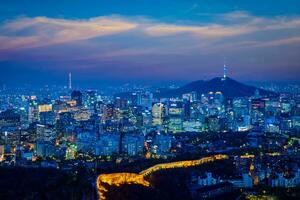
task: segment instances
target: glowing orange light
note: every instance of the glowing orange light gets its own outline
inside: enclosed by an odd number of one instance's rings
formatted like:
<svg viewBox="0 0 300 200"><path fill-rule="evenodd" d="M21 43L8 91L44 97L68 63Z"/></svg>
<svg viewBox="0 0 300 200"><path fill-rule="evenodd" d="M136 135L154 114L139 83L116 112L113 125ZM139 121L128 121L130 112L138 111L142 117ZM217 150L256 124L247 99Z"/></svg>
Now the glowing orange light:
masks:
<svg viewBox="0 0 300 200"><path fill-rule="evenodd" d="M97 185L99 196L101 200L105 199L104 193L108 191L105 187L105 184L111 185L118 186L126 184L139 184L147 187L151 186L149 182L145 180L145 177L157 171L162 170L176 168L184 168L191 167L204 164L209 162L213 162L217 160L229 159L227 155L216 155L212 156L206 157L196 160L181 161L168 163L158 164L151 167L147 169L142 171L138 174L132 173L121 173L103 174L99 175L97 179Z"/></svg>

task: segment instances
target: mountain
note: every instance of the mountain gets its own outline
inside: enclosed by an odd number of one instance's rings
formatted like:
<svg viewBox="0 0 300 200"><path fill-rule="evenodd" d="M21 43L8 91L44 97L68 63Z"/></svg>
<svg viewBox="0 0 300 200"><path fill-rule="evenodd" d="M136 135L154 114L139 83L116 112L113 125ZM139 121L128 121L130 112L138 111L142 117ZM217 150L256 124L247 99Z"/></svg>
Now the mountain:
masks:
<svg viewBox="0 0 300 200"><path fill-rule="evenodd" d="M222 92L225 97L249 97L254 95L256 90L258 90L260 95L265 96L271 96L275 95L275 93L270 91L265 90L252 86L247 85L234 80L230 78L224 78L226 79L219 77L206 81L200 80L192 82L177 89L167 90L161 91L159 95L161 97L178 97L182 95L183 94L188 93L193 91L197 92L198 95L210 93L208 92L215 92L219 91Z"/></svg>

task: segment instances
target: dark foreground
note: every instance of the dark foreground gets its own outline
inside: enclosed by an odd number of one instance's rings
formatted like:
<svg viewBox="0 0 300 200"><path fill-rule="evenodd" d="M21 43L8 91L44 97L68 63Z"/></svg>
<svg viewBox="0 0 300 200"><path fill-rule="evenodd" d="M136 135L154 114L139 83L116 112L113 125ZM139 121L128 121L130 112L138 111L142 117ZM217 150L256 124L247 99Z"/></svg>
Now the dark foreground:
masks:
<svg viewBox="0 0 300 200"><path fill-rule="evenodd" d="M96 189L94 184L95 176L83 169L72 172L66 172L54 169L35 169L13 168L0 168L0 199L5 200L7 199L12 200L16 199L29 200L41 199L46 200L50 199L77 200L94 200L98 198ZM167 199L178 200L180 199L193 200L186 185L187 171L183 170L171 170L155 174L152 178L153 186L148 188L138 185L125 185L120 187L110 188L106 196L107 200L163 200L169 200ZM295 200L300 198L300 187L292 189L256 188L249 192L251 194L256 194L254 198L263 199L266 197L277 200ZM230 193L213 199L241 199L252 199L247 192L234 191Z"/></svg>

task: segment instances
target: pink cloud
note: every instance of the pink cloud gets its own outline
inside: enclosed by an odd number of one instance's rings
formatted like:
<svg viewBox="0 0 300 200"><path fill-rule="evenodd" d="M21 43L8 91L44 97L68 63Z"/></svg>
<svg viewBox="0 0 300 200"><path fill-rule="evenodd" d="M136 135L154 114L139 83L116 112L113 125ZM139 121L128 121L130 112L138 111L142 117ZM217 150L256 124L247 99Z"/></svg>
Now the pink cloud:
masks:
<svg viewBox="0 0 300 200"><path fill-rule="evenodd" d="M8 22L1 27L2 32L7 33L7 35L0 35L0 42L1 44L0 49L5 50L13 49L18 48L27 48L40 47L49 45L60 44L82 40L86 40L92 38L116 34L134 29L138 24L114 17L103 17L93 18L86 20L73 20L59 19L43 17L37 17L35 18L19 18L13 21ZM18 33L16 32L30 30L30 34L23 36L10 36Z"/></svg>
<svg viewBox="0 0 300 200"><path fill-rule="evenodd" d="M199 54L210 54L218 52L225 52L245 48L258 48L264 46L269 46L290 45L294 43L298 43L298 38L293 37L288 34L291 29L299 32L300 26L300 18L275 17L274 19L253 16L247 12L239 11L216 16L216 21L210 23L193 25L189 24L163 23L149 19L140 17L132 18L125 18L121 16L114 16L98 17L80 20L76 19L65 19L41 17L30 18L26 17L22 17L0 24L0 56L3 59L12 59L14 52L30 48L45 47L58 44L63 45L68 43L76 48L82 48L73 44L88 44L87 49L92 51L78 57L97 58L106 58L143 55L156 54L164 55L171 54L187 54L196 50ZM119 40L114 44L115 48L107 48L101 43L89 43L85 40L100 37L114 35L117 34L127 34L126 38L134 40L140 36L141 42L132 45L126 41ZM257 40L256 34L265 31L272 31L275 30L281 30L280 35L261 40ZM105 42L110 44L110 39ZM65 51L61 54L68 54ZM154 43L148 41L158 41ZM44 59L49 59L46 55ZM244 37L246 34L248 38Z"/></svg>

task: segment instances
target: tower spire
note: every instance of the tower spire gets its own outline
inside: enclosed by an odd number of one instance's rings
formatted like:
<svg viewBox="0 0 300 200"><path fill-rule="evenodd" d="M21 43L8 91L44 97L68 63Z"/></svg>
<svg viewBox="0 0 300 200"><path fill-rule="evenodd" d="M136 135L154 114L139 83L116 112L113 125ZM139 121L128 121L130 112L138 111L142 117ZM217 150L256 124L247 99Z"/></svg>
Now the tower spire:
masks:
<svg viewBox="0 0 300 200"><path fill-rule="evenodd" d="M72 75L70 71L69 74L69 80L68 87L71 91L72 87Z"/></svg>
<svg viewBox="0 0 300 200"><path fill-rule="evenodd" d="M223 73L223 79L226 79L227 77L227 70L226 61L224 57Z"/></svg>

